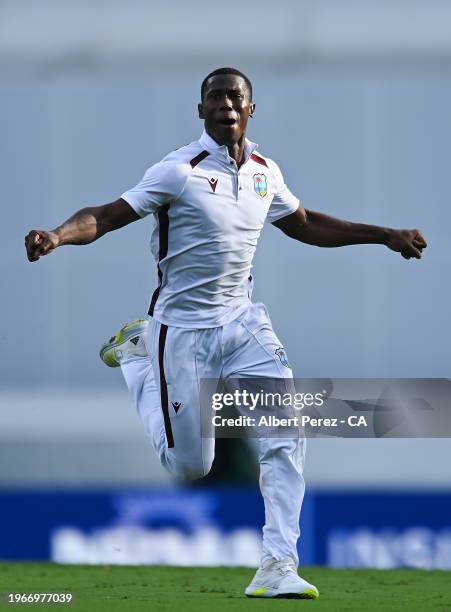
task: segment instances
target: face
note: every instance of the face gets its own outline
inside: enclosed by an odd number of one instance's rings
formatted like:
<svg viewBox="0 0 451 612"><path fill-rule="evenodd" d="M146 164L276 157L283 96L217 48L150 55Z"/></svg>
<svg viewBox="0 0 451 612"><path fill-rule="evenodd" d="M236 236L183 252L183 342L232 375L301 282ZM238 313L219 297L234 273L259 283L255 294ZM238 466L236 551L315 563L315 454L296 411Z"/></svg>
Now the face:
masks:
<svg viewBox="0 0 451 612"><path fill-rule="evenodd" d="M249 91L244 79L237 75L226 75L215 75L207 81L204 96L202 103L198 105L199 117L205 120L205 128L208 134L214 138L219 144L231 145L240 142L245 133L249 117L255 112L255 106L250 99Z"/></svg>

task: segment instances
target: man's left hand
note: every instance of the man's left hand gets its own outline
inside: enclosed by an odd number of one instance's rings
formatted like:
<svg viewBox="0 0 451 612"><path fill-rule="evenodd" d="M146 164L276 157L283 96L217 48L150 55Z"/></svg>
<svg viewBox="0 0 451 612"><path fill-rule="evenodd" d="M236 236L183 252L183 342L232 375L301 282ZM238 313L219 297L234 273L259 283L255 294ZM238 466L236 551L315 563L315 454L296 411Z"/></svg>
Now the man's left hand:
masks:
<svg viewBox="0 0 451 612"><path fill-rule="evenodd" d="M405 259L409 259L413 257L419 259L422 257L422 250L427 247L426 241L419 230L414 229L412 230L390 230L386 243L387 246L392 250L400 253Z"/></svg>

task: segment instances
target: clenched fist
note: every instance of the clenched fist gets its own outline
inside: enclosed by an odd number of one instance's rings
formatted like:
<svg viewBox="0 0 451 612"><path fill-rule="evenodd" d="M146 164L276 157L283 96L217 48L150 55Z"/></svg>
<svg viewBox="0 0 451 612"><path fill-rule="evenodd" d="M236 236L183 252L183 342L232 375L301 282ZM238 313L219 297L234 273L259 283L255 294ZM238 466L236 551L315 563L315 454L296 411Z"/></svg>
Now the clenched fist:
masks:
<svg viewBox="0 0 451 612"><path fill-rule="evenodd" d="M405 259L409 259L413 257L420 259L422 255L422 250L427 247L426 241L419 230L414 229L412 230L391 230L391 231L385 244L394 251L399 252Z"/></svg>
<svg viewBox="0 0 451 612"><path fill-rule="evenodd" d="M25 238L25 244L28 260L31 262L37 261L42 256L47 255L52 252L59 244L59 240L57 234L51 231L31 230Z"/></svg>

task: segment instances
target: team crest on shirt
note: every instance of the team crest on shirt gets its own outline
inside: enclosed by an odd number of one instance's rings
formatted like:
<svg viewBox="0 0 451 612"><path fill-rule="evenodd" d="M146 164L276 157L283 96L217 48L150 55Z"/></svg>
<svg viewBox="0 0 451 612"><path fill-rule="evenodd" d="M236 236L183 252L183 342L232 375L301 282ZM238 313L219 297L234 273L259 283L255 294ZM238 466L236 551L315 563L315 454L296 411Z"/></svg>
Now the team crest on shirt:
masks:
<svg viewBox="0 0 451 612"><path fill-rule="evenodd" d="M289 362L288 357L284 348L280 347L276 349L275 353L279 358L282 364L283 365L288 368L292 368L292 366Z"/></svg>
<svg viewBox="0 0 451 612"><path fill-rule="evenodd" d="M266 175L262 174L254 174L253 179L254 177L254 189L257 194L262 198L266 196L267 192L267 180Z"/></svg>

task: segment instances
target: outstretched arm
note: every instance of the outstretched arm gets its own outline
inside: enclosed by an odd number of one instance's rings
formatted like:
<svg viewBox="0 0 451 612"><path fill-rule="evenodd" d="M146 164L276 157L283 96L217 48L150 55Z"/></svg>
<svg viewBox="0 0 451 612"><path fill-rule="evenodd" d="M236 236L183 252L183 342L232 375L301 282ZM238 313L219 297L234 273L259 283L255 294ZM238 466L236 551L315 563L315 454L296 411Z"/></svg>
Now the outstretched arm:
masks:
<svg viewBox="0 0 451 612"><path fill-rule="evenodd" d="M426 248L427 244L420 231L416 229L410 230L399 230L371 225L354 223L299 207L297 211L272 223L290 237L305 243L322 247L337 247L358 244L382 244L394 251L399 252L404 258L409 259L413 257L421 259L422 248Z"/></svg>
<svg viewBox="0 0 451 612"><path fill-rule="evenodd" d="M84 208L78 211L61 225L51 231L31 230L25 238L25 244L29 262L37 261L41 257L54 251L57 247L67 244L79 245L88 244L96 240L108 232L118 229L141 218L126 201L121 198L112 203L100 206Z"/></svg>

